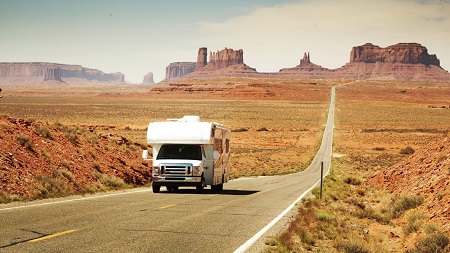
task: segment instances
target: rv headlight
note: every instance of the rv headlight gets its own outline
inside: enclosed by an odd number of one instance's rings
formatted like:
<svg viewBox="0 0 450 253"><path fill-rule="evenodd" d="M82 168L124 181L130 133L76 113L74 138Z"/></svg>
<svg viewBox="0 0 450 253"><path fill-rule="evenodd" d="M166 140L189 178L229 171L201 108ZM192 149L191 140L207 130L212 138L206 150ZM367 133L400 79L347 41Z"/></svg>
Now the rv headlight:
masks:
<svg viewBox="0 0 450 253"><path fill-rule="evenodd" d="M153 169L152 174L154 175L152 176L156 176L159 175L160 171L159 167L158 166L154 166Z"/></svg>
<svg viewBox="0 0 450 253"><path fill-rule="evenodd" d="M193 169L193 176L201 176L202 172L202 167L200 166L194 166Z"/></svg>

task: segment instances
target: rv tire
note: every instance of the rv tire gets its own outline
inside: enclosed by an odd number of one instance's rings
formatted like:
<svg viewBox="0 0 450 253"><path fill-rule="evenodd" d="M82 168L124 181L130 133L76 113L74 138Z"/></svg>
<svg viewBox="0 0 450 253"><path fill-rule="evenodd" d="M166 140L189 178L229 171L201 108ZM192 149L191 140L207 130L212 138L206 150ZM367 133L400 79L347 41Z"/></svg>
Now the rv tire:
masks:
<svg viewBox="0 0 450 253"><path fill-rule="evenodd" d="M152 185L153 194L154 193L159 193L160 191L161 186L159 185Z"/></svg>

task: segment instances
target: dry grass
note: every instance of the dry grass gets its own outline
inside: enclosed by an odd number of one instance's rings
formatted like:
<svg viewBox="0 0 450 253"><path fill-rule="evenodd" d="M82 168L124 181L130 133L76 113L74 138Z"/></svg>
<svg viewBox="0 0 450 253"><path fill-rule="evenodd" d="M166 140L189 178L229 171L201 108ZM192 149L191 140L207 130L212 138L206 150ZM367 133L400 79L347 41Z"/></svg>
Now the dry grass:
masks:
<svg viewBox="0 0 450 253"><path fill-rule="evenodd" d="M314 199L307 200L300 208L297 218L283 234L268 241L267 252L402 252L407 248L411 252L449 252L448 234L439 232L439 225L429 223L429 215L421 211L422 196L396 196L382 190L367 186L362 182L370 175L393 164L434 139L441 137L450 130L450 109L433 108L428 105L448 104L449 91L448 84L418 84L379 82L367 82L337 88L334 151L343 157L333 159L333 173L325 180L324 197L322 201L317 200L318 189L313 190Z"/></svg>
<svg viewBox="0 0 450 253"><path fill-rule="evenodd" d="M216 99L195 99L194 95L185 100L182 96L165 98L154 94L108 93L98 91L88 95L81 94L77 92L64 94L62 98L53 96L63 91L48 88L29 94L18 93L0 103L0 110L9 116L31 118L52 124L55 128L60 129L73 144L77 145L79 139L88 128L105 135L113 133L126 137L136 143L140 143L142 148L146 148L146 129L149 122L181 117L185 115L199 115L203 121L210 121L219 122L236 131L232 131L232 177L285 174L303 170L312 158L319 145L328 106L329 87L311 90L311 86L305 86L303 93L309 93L309 99L305 101L267 100L254 100L246 99L232 100L228 98ZM39 135L47 136L46 129L40 128L35 130ZM325 96L322 90L326 91Z"/></svg>

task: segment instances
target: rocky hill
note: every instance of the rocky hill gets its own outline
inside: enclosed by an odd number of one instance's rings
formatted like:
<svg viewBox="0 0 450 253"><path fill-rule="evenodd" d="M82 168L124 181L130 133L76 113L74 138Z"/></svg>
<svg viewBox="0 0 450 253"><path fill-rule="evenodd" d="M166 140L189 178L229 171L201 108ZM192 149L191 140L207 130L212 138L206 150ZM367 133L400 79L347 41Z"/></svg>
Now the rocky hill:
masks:
<svg viewBox="0 0 450 253"><path fill-rule="evenodd" d="M90 193L96 191L115 189L123 187L125 182L132 185L145 185L151 181L150 167L141 160L141 144L131 142L124 137L113 135L105 135L97 134L94 126L85 127L69 126L58 124L51 125L29 120L0 116L0 178L0 203L13 200L55 197L79 193Z"/></svg>
<svg viewBox="0 0 450 253"><path fill-rule="evenodd" d="M125 84L125 78L123 74L119 72L117 73L112 73L108 74L96 69L85 68L79 65L70 65L53 63L35 62L23 62L19 63L15 62L6 62L0 63L0 84L34 84L57 83L65 83L76 84L80 83L84 84L91 83L102 83Z"/></svg>
<svg viewBox="0 0 450 253"><path fill-rule="evenodd" d="M374 185L381 186L395 193L406 195L413 194L423 196L425 200L423 205L431 219L442 224L445 229L450 233L450 134L446 134L448 135L429 144L408 157L387 169L379 172L369 178L367 182Z"/></svg>

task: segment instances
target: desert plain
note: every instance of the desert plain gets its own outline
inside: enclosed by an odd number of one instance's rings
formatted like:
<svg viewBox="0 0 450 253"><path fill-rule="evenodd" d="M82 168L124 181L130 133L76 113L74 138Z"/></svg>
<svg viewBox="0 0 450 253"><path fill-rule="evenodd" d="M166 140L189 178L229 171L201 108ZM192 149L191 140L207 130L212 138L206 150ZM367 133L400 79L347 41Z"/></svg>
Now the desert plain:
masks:
<svg viewBox="0 0 450 253"><path fill-rule="evenodd" d="M388 221L361 214L369 210L375 212L390 201L395 194L403 194L375 180L366 180L396 164L405 160L416 151L435 141L447 139L450 128L450 87L448 83L426 82L315 80L235 78L219 78L210 80L193 80L167 85L82 85L4 86L0 103L0 114L3 120L13 118L46 125L49 129L56 124L83 129L100 138L107 136L120 141L134 144L133 148L119 150L126 155L124 163L136 170L145 171L139 175L149 175L151 164L143 163L141 156L142 149L146 148L146 128L149 122L181 117L185 115L199 115L202 120L222 123L232 130L232 178L275 175L300 172L306 168L318 149L326 120L332 85L336 86L336 113L334 134L332 172L325 187L325 201L319 203L312 201L305 205L318 213L308 224L312 224L306 231L299 231L292 227L287 230L294 234L287 233L267 243L270 251L279 252L306 249L311 251L324 250L328 252L348 252L345 247L353 244L371 252L399 251L411 248L422 238L426 238L425 225L412 232L401 229L409 222L406 215L393 218ZM108 152L89 147L99 145L96 141L78 150L68 147L68 151L81 153L89 151L94 165L85 166L84 174L92 174L95 170L120 177L120 173L101 167L118 146L109 145ZM418 207L421 211L420 221L448 234L450 227L448 212L434 211L432 202L437 199L425 198L425 202ZM50 173L64 169L75 175L83 166L65 157L65 162L48 162L52 167L45 169L33 166L33 159L18 162L28 163L29 175L38 176L40 170ZM2 182L1 192L4 197L22 200L17 180L10 182ZM40 143L31 137L35 157L46 156L48 160L58 160L57 156L39 147ZM0 162L2 173L10 178L12 171L7 166L9 151L5 145L2 149ZM329 238L314 230L324 222L335 228L330 234L341 234L340 238ZM449 190L448 181L443 181L440 201L448 201ZM149 180L128 180L124 181L138 187L149 187ZM16 136L21 135L3 122L0 130ZM441 163L445 161L450 171L450 153L443 152L439 159ZM19 146L16 152L27 153L26 147ZM27 189L28 193L40 189Z"/></svg>

